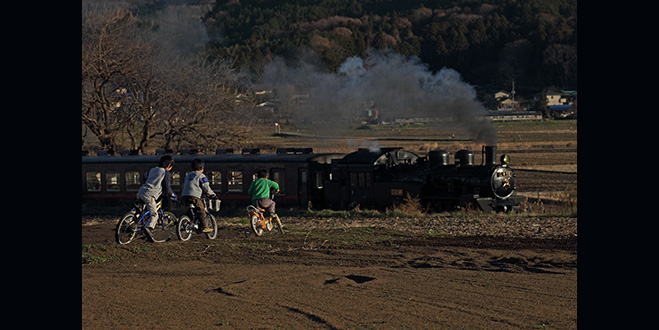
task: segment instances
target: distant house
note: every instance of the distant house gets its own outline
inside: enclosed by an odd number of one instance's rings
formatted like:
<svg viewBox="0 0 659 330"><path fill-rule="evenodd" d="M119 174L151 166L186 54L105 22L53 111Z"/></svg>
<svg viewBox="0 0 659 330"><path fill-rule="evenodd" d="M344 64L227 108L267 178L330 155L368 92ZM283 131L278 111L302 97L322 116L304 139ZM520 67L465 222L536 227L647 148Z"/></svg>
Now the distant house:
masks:
<svg viewBox="0 0 659 330"><path fill-rule="evenodd" d="M502 100L497 103L497 110L510 110L515 108L518 103L517 101L513 101L511 98L507 98Z"/></svg>
<svg viewBox="0 0 659 330"><path fill-rule="evenodd" d="M564 91L560 92L552 91L547 91L546 95L547 105L548 106L565 105L573 103L577 97L577 91ZM533 101L535 102L539 101L540 96L541 97L542 93L538 93L533 96Z"/></svg>
<svg viewBox="0 0 659 330"><path fill-rule="evenodd" d="M555 118L576 118L577 112L577 91L570 90L572 91L561 91L563 92L548 91L546 95L547 101L547 106Z"/></svg>
<svg viewBox="0 0 659 330"><path fill-rule="evenodd" d="M547 105L550 106L558 105L562 105L567 103L567 100L562 93L560 93L552 91L548 91L546 94L547 101Z"/></svg>
<svg viewBox="0 0 659 330"><path fill-rule="evenodd" d="M497 110L511 110L517 108L517 107L519 103L518 101L513 100L510 93L504 91L500 91L496 93L495 94L495 98L497 106Z"/></svg>

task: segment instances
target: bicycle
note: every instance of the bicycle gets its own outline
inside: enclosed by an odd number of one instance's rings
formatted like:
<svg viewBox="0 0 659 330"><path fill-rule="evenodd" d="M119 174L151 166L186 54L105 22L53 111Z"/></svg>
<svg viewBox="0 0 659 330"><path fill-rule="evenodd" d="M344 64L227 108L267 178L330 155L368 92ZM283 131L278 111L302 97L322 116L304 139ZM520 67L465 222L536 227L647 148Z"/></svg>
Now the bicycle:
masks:
<svg viewBox="0 0 659 330"><path fill-rule="evenodd" d="M258 236L262 236L265 230L270 231L276 226L280 234L284 234L283 226L279 217L275 214L272 215L266 220L263 214L264 214L265 210L254 206L249 204L246 209L249 215L249 220L250 226L253 232ZM272 221L274 218L274 222Z"/></svg>
<svg viewBox="0 0 659 330"><path fill-rule="evenodd" d="M199 225L199 220L196 208L193 204L187 203L188 211L186 214L182 215L177 225L177 235L180 240L185 241L189 240L191 237L193 232L197 232L199 235L203 233ZM211 199L207 197L202 198L202 199L206 212L206 224L213 230L210 232L205 232L207 239L216 239L218 232L218 225L216 219L210 212L218 212L220 208L220 199Z"/></svg>
<svg viewBox="0 0 659 330"><path fill-rule="evenodd" d="M149 214L144 201L139 199L133 202L133 209L122 216L116 227L115 236L117 243L124 245L132 242L139 232L143 232L145 236L153 242L164 242L170 239L176 227L177 219L173 212L162 210L162 199L156 201L158 216L157 222L155 228L151 230L151 233L145 230L145 222Z"/></svg>

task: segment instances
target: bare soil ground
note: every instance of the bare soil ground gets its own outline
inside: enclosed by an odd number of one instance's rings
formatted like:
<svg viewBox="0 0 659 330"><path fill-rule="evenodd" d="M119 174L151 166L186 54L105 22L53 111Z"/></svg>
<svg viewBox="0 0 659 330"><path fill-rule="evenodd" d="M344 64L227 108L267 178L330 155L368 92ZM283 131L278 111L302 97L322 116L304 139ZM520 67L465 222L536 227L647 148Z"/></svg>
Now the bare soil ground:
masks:
<svg viewBox="0 0 659 330"><path fill-rule="evenodd" d="M83 256L82 273L82 329L217 329L533 329L538 328L577 329L577 218L562 217L550 218L491 216L487 218L361 219L335 219L284 218L286 234L269 233L257 238L242 223L221 221L220 237L213 241L197 235L188 243L175 239L161 244L138 240L124 246L114 243L114 226L118 218L83 220L82 231Z"/></svg>

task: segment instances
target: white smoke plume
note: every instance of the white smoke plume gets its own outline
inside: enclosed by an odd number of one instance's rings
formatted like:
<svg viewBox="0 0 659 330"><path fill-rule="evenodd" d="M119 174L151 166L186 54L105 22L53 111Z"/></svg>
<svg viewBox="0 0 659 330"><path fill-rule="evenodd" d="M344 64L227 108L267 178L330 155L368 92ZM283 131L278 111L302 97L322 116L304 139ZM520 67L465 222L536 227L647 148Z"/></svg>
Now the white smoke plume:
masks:
<svg viewBox="0 0 659 330"><path fill-rule="evenodd" d="M461 127L464 135L477 142L496 145L496 132L489 121L483 116L487 112L477 99L475 89L470 85L463 81L459 73L453 69L445 68L434 74L416 57L406 58L396 54L383 54L371 51L366 59L352 57L345 60L338 70L338 74L322 72L312 65L301 63L293 67L285 65L283 60L276 60L265 67L263 76L265 84L270 84L280 100L288 100L296 93L305 92L309 95L307 100L289 105L297 119L309 122L325 122L327 127L335 127L348 120L357 116L373 103L381 118L387 119L416 117L437 118L444 122Z"/></svg>

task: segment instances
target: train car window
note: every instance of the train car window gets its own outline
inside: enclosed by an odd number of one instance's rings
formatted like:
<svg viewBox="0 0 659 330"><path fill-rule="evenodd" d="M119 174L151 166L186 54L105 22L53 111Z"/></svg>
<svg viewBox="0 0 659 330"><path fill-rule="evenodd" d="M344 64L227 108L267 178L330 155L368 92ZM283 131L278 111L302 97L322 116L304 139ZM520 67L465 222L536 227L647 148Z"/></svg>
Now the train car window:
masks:
<svg viewBox="0 0 659 330"><path fill-rule="evenodd" d="M141 182L140 173L137 171L126 171L125 174L125 182L126 190L129 191L138 191L141 186Z"/></svg>
<svg viewBox="0 0 659 330"><path fill-rule="evenodd" d="M350 175L350 185L353 187L371 187L372 185L372 173L366 172L351 172Z"/></svg>
<svg viewBox="0 0 659 330"><path fill-rule="evenodd" d="M119 172L111 171L107 171L106 174L106 191L121 191L120 180L120 174Z"/></svg>
<svg viewBox="0 0 659 330"><path fill-rule="evenodd" d="M92 172L86 172L87 191L100 191L101 189L101 173L99 172L94 171Z"/></svg>
<svg viewBox="0 0 659 330"><path fill-rule="evenodd" d="M279 185L279 190L280 190L279 194L283 194L285 190L284 187L284 182L285 184L284 178L284 174L283 169L271 169L270 174L271 175L270 179L275 182Z"/></svg>
<svg viewBox="0 0 659 330"><path fill-rule="evenodd" d="M212 190L217 191L221 191L222 185L222 177L221 172L217 171L210 171L206 173L207 178L208 177L210 185Z"/></svg>
<svg viewBox="0 0 659 330"><path fill-rule="evenodd" d="M243 190L243 175L242 171L233 171L229 170L228 173L227 184L228 182L228 191L231 192L242 192Z"/></svg>

